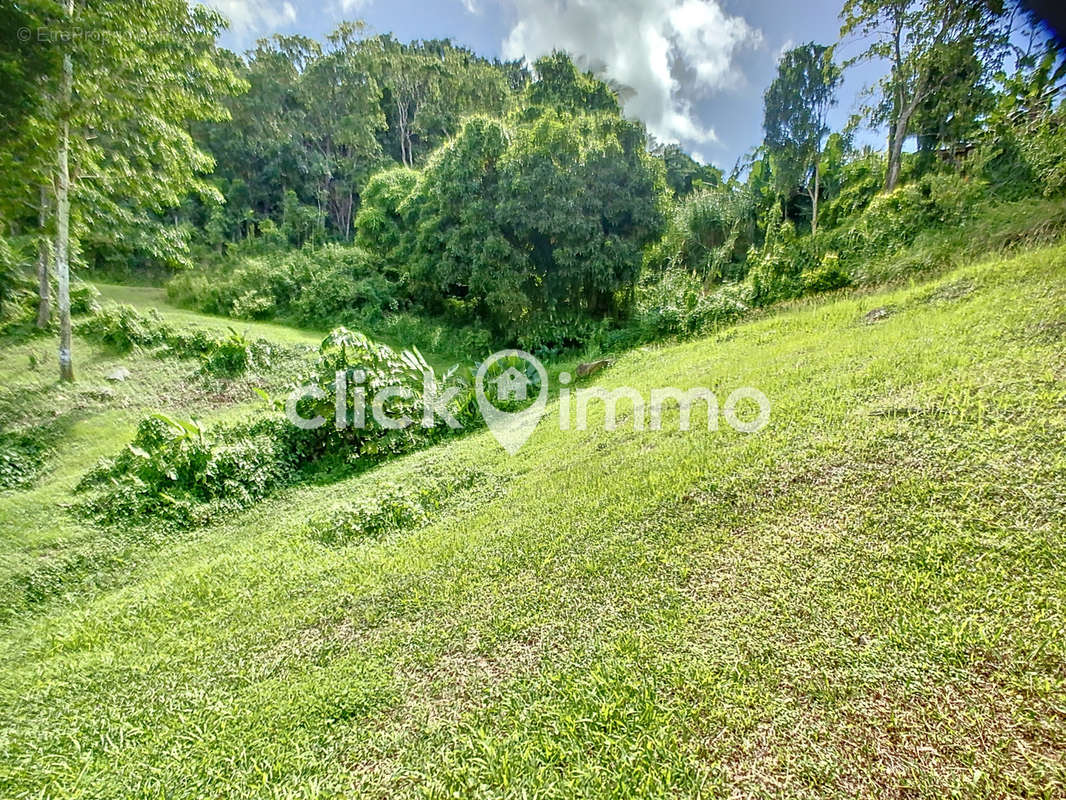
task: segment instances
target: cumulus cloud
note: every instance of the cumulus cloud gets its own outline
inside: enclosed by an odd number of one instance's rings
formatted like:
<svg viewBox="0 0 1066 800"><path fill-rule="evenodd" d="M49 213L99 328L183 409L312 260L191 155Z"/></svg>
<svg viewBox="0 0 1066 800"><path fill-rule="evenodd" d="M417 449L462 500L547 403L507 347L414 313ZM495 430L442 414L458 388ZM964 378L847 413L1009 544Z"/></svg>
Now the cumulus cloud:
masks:
<svg viewBox="0 0 1066 800"><path fill-rule="evenodd" d="M273 31L282 26L295 22L297 14L293 4L287 0L280 2L276 0L205 0L206 5L216 9L230 20L230 29L237 37L242 39L254 34Z"/></svg>
<svg viewBox="0 0 1066 800"><path fill-rule="evenodd" d="M715 130L699 121L692 104L712 91L738 87L744 81L733 60L740 49L761 45L763 35L741 17L727 15L716 0L510 0L517 18L502 46L504 57L533 60L555 49L565 50L583 64L629 90L623 94L626 113L645 122L650 132L664 142L715 142Z"/></svg>

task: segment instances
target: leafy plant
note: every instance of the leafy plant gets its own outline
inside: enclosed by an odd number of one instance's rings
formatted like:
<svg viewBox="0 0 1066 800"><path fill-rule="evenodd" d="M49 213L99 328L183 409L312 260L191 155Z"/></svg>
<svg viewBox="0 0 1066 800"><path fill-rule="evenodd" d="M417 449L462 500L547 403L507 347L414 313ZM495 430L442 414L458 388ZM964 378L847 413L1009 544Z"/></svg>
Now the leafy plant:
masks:
<svg viewBox="0 0 1066 800"><path fill-rule="evenodd" d="M82 478L74 491L91 495L78 506L93 519L113 523L117 521L136 522L152 517L168 518L184 524L205 522L219 512L239 509L264 496L292 477L295 466L280 445L284 440L277 436L279 423L272 419L256 423L214 428L210 432L194 421L153 414L141 421L135 439L114 458L104 459Z"/></svg>
<svg viewBox="0 0 1066 800"><path fill-rule="evenodd" d="M269 343L264 340L250 341L245 334L238 333L234 328L229 327L229 336L212 344L204 356L202 364L203 371L216 376L235 377L242 375L248 370L257 367L268 366L271 349Z"/></svg>

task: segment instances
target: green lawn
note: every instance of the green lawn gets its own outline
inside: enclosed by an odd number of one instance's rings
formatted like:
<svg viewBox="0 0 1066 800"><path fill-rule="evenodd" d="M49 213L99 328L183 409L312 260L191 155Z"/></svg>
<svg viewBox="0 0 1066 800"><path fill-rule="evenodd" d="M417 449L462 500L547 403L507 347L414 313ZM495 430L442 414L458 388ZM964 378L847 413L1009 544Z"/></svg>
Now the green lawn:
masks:
<svg viewBox="0 0 1066 800"><path fill-rule="evenodd" d="M158 384L151 403L87 406L65 442L61 464L33 490L0 494L6 618L0 629L0 797L855 797L1063 797L1066 781L1066 246L981 262L908 289L808 301L701 341L635 350L597 378L604 387L708 386L723 398L740 385L760 388L774 406L770 426L754 436L722 430L665 431L603 430L594 412L588 431L560 431L550 415L515 458L484 433L473 434L346 480L291 490L222 524L180 535L148 530L120 534L84 527L60 508L78 468L127 440L126 412L169 401ZM473 469L481 480L444 501L429 524L345 546L325 546L306 534L306 519L393 483L430 482ZM53 385L20 368L25 351L0 358L7 392Z"/></svg>

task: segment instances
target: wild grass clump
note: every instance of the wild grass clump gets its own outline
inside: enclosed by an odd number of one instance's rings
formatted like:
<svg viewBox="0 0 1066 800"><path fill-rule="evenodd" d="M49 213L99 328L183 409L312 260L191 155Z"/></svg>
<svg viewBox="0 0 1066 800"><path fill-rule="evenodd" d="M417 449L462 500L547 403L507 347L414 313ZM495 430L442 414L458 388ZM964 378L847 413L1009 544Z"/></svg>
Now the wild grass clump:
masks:
<svg viewBox="0 0 1066 800"><path fill-rule="evenodd" d="M9 489L21 489L33 484L44 470L48 458L54 450L52 442L55 437L45 428L33 428L26 431L11 432L7 431L0 432L0 490Z"/></svg>
<svg viewBox="0 0 1066 800"><path fill-rule="evenodd" d="M365 539L376 538L419 527L430 522L462 492L475 488L482 496L495 489L498 482L497 477L477 468L465 467L429 475L419 483L402 485L391 481L382 483L375 488L374 492L312 519L305 528L306 536L327 545L341 546Z"/></svg>

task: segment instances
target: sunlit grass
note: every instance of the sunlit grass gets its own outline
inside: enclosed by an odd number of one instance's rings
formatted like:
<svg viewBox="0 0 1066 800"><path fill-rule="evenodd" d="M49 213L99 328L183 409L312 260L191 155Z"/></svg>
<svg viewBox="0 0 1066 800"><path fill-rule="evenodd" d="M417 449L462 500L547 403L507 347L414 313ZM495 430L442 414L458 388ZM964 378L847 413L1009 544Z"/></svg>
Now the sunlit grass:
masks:
<svg viewBox="0 0 1066 800"><path fill-rule="evenodd" d="M596 379L604 387L708 386L722 399L737 386L757 386L773 403L771 425L754 436L719 430L603 430L594 412L588 432L557 430L556 405L516 458L482 432L335 483L294 489L222 524L189 534L117 533L83 527L59 508L78 469L125 442L135 410L93 405L71 429L60 464L33 490L0 495L7 617L0 641L0 796L290 797L1061 796L1066 790L1066 447L1066 247L968 265L925 285L806 302L700 341L634 350ZM485 475L480 488L444 501L425 525L339 547L307 535L307 519L373 494L387 483L420 483L468 468ZM48 383L19 368L22 351L0 358L0 372L12 388ZM168 362L146 359L136 369L166 385ZM74 555L88 558L64 571L46 568Z"/></svg>

